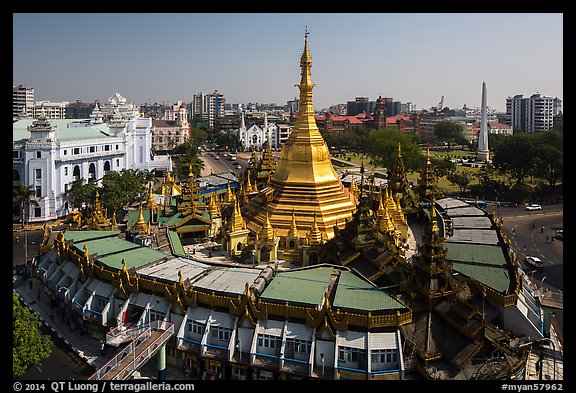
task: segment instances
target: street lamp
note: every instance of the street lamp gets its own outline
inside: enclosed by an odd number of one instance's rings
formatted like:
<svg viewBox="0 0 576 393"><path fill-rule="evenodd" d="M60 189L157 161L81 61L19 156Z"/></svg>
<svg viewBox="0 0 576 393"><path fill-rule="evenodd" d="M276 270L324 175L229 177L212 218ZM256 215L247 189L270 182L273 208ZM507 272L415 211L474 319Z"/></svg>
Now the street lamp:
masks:
<svg viewBox="0 0 576 393"><path fill-rule="evenodd" d="M238 351L239 355L239 359L240 363L242 361L241 356L241 348L240 350L241 343L240 339L237 339L236 344L236 348Z"/></svg>

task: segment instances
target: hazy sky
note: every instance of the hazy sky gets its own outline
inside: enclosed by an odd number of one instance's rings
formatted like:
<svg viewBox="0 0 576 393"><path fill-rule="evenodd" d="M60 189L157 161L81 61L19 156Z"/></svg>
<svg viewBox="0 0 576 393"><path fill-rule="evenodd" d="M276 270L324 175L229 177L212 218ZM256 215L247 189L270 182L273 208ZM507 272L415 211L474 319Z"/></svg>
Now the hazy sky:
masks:
<svg viewBox="0 0 576 393"><path fill-rule="evenodd" d="M217 90L223 94L227 103L274 103L281 105L298 96L300 74L299 61L303 48L305 27L309 32L308 44L311 56L314 106L317 110L365 96L374 101L380 95L404 102L413 102L419 109L437 105L443 95L445 107L480 107L482 82L486 81L488 106L505 112L505 98L519 94L526 96L536 93L563 99L563 15L559 13L234 13L81 13L15 13L13 17L13 85L24 84L35 88L35 100L103 102L117 91L133 103L191 101L193 94Z"/></svg>

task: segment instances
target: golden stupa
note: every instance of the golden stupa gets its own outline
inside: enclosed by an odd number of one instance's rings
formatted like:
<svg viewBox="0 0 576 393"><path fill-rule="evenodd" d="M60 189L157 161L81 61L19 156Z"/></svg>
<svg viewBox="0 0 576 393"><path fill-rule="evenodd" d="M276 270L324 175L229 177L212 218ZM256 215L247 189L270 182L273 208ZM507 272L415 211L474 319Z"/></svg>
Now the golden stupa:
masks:
<svg viewBox="0 0 576 393"><path fill-rule="evenodd" d="M300 60L301 72L301 80L298 86L300 91L300 103L295 126L282 149L276 169L265 188L247 204L243 208L243 214L246 220L248 229L258 234L268 218L272 226L280 237L286 236L292 227L293 212L298 226L303 237L315 224L326 240L334 237L334 227L343 228L356 208L353 197L343 185L332 165L328 147L320 133L314 118L312 95L313 86L310 75L311 57L308 51L308 35L306 31L304 50Z"/></svg>

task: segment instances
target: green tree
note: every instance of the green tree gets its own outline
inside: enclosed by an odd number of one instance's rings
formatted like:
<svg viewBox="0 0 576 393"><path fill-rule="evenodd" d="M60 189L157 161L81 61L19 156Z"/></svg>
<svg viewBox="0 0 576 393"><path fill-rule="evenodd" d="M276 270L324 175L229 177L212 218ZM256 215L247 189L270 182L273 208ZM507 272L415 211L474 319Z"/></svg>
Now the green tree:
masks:
<svg viewBox="0 0 576 393"><path fill-rule="evenodd" d="M503 141L492 149L494 153L492 163L496 168L507 172L515 180L516 184L522 184L527 176L532 175L535 164L535 158L538 153L531 136L528 134L518 134L510 137Z"/></svg>
<svg viewBox="0 0 576 393"><path fill-rule="evenodd" d="M13 189L14 203L20 206L21 216L21 224L23 229L26 222L26 216L25 212L28 210L30 205L35 206L39 206L35 198L35 191L33 185L25 186L21 180L18 187ZM29 219L29 213L28 216Z"/></svg>
<svg viewBox="0 0 576 393"><path fill-rule="evenodd" d="M451 183L457 185L460 191L460 195L461 195L465 193L467 188L471 181L472 180L470 175L466 172L459 172L453 171L449 173L448 173L446 177Z"/></svg>
<svg viewBox="0 0 576 393"><path fill-rule="evenodd" d="M49 336L41 334L40 329L41 323L37 315L32 313L25 307L21 303L17 294L13 292L13 378L18 380L31 366L39 366L45 358L49 357L52 351L53 344Z"/></svg>
<svg viewBox="0 0 576 393"><path fill-rule="evenodd" d="M442 141L448 143L448 149L450 149L451 144L468 144L468 142L464 136L462 124L454 121L447 120L443 120L436 123L434 127L434 133L437 138Z"/></svg>
<svg viewBox="0 0 576 393"><path fill-rule="evenodd" d="M196 146L200 146L204 144L207 140L208 134L205 130L198 128L191 127L190 130L190 136L189 140Z"/></svg>
<svg viewBox="0 0 576 393"><path fill-rule="evenodd" d="M155 169L149 170L147 169L137 170L138 177L139 175L147 188L150 184L150 183L154 181L156 177L156 171Z"/></svg>
<svg viewBox="0 0 576 393"><path fill-rule="evenodd" d="M79 210L85 211L94 204L96 191L96 185L93 183L88 183L84 178L80 178L72 183L71 187L69 189L66 193L69 202L71 206Z"/></svg>
<svg viewBox="0 0 576 393"><path fill-rule="evenodd" d="M548 182L548 185L552 188L563 178L563 133L556 131L547 131L545 132L532 133L531 138L537 147L536 149L537 153L535 159L533 176L544 179Z"/></svg>
<svg viewBox="0 0 576 393"><path fill-rule="evenodd" d="M405 133L394 127L390 128L385 128L377 130L371 130L367 137L365 144L365 148L367 153L376 166L384 167L390 169L396 161L398 156L398 144L400 143L401 147L402 157L407 171L411 171L419 169L424 158L420 149L415 141L414 135L409 133Z"/></svg>

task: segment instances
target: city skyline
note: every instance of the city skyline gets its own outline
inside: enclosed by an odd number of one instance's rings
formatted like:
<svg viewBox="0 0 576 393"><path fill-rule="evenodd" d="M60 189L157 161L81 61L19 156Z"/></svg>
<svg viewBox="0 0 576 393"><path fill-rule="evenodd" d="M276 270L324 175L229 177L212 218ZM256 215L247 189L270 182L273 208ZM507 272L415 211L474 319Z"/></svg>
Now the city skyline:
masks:
<svg viewBox="0 0 576 393"><path fill-rule="evenodd" d="M319 110L363 96L374 100L380 95L404 102L412 102L419 110L436 106L444 95L444 106L452 108L480 108L482 83L486 81L488 106L499 112L505 112L506 98L519 94L526 96L536 93L563 99L563 15L559 13L498 14L478 13L365 14L359 13L276 13L124 14L102 13L70 14L38 14L14 13L13 18L13 85L23 84L35 88L35 100L100 102L118 92L134 104L191 101L194 93L220 91L228 103L272 103L284 105L298 96L297 84L300 78L298 59L301 55L305 29L309 32L309 48L312 59L311 75L314 85L314 109Z"/></svg>

